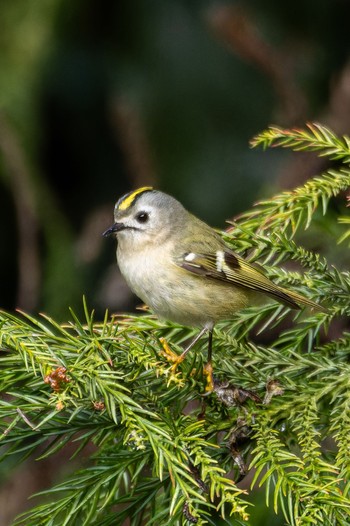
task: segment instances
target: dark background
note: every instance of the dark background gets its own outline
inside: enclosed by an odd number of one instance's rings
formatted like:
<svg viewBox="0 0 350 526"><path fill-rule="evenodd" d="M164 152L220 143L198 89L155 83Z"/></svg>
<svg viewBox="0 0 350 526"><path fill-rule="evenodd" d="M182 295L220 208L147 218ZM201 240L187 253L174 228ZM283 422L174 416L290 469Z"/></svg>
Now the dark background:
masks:
<svg viewBox="0 0 350 526"><path fill-rule="evenodd" d="M174 195L193 211L214 226L224 227L224 221L251 206L256 199L269 196L278 189L291 188L320 169L320 163L307 156L291 156L279 151L267 153L249 150L249 139L271 123L286 126L302 125L310 119L330 125L338 133L348 132L350 127L349 2L344 0L280 2L276 0L233 2L214 1L126 0L57 0L34 2L1 0L0 5L1 20L0 135L0 218L2 242L0 264L0 306L11 310L17 307L33 312L43 310L62 320L68 316L68 305L81 313L83 293L101 316L106 306L113 311L130 307L131 296L119 276L114 260L114 242L101 238L101 232L111 224L114 203L120 195L139 186L151 184Z"/></svg>
<svg viewBox="0 0 350 526"><path fill-rule="evenodd" d="M350 133L350 87L349 36L350 2L346 0L316 0L285 2L278 0L213 1L197 0L48 0L37 2L0 0L0 223L1 227L0 307L10 310L20 308L33 313L43 311L62 322L69 317L69 306L81 315L83 294L99 318L107 307L113 312L132 308L135 301L121 279L114 259L115 244L100 235L113 221L113 204L122 194L140 186L152 185L172 194L213 226L224 227L226 220L249 208L255 200L294 186L325 168L324 161L307 154L292 155L281 151L262 152L249 149L249 139L270 124L291 127L315 120L331 126L336 133ZM25 504L25 494L48 484L52 477L40 471L27 480L31 467L19 477L7 480L0 495L1 525Z"/></svg>

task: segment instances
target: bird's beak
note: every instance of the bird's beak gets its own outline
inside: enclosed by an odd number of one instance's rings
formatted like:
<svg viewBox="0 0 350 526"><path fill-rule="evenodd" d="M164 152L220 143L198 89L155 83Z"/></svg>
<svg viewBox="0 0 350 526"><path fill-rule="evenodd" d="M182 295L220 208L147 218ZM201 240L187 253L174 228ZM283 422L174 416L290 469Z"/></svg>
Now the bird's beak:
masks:
<svg viewBox="0 0 350 526"><path fill-rule="evenodd" d="M109 228L105 231L104 231L102 235L105 237L108 237L115 233L116 233L124 229L125 227L124 223L120 223L116 222Z"/></svg>

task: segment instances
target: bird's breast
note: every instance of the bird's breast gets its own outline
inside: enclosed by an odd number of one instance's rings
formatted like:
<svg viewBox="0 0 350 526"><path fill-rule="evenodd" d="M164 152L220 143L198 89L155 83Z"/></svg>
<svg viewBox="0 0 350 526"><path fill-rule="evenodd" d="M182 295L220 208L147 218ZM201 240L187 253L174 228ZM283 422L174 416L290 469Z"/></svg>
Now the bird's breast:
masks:
<svg viewBox="0 0 350 526"><path fill-rule="evenodd" d="M219 281L196 275L177 266L170 256L171 252L164 247L158 247L151 250L144 249L140 251L122 251L119 246L117 254L120 269L129 286L137 296L153 310L158 316L184 325L195 326L203 326L215 323L220 320L229 318L238 310L247 305L249 301L249 292L241 288L224 284Z"/></svg>

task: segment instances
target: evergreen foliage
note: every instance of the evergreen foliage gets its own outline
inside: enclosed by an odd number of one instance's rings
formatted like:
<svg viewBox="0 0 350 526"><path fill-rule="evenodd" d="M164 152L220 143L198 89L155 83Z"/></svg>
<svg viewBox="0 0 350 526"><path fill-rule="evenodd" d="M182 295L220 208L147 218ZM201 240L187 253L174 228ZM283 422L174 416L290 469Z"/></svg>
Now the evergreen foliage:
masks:
<svg viewBox="0 0 350 526"><path fill-rule="evenodd" d="M128 517L131 526L146 525L214 524L249 525L249 494L259 487L266 488L266 502L272 513L282 510L286 524L295 526L318 525L347 525L350 521L350 367L349 362L350 332L346 330L346 318L350 313L350 273L337 268L323 256L301 246L297 240L304 230L313 228L328 211L331 197L346 201L343 193L350 185L350 141L348 137L338 138L324 126L312 124L301 130L268 129L252 141L253 146L280 147L316 152L337 162L336 166L298 188L257 204L255 208L241 216L224 235L226 241L236 250L265 265L274 280L323 304L328 310L314 313L307 309L292 315L287 307L274 303L247 308L214 330L214 371L218 379L214 393L204 399L203 357L206 341L202 341L174 373L162 353L161 337L178 353L185 341L195 334L195 330L157 320L147 312L139 316L106 316L103 322L96 322L86 306L84 323L72 313L72 321L62 326L46 316L35 318L25 314L0 313L0 390L1 461L14 454L19 462L31 455L39 455L38 461L54 454L70 442L76 443L75 457L92 441L96 449L88 464L43 493L42 503L19 517L16 526L122 525ZM250 466L254 474L249 492L238 484ZM275 335L266 345L256 332ZM280 263L294 261L292 269L281 268ZM335 316L338 320L337 331L329 329ZM348 239L348 230L340 237Z"/></svg>

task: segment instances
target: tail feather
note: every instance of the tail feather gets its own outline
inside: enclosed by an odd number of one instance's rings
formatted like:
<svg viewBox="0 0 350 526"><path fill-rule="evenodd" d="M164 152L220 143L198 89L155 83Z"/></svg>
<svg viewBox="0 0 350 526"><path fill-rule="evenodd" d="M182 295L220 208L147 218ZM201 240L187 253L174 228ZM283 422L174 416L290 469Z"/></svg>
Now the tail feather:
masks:
<svg viewBox="0 0 350 526"><path fill-rule="evenodd" d="M294 309L299 309L303 306L307 306L317 311L322 312L327 312L327 309L318 304L306 297L294 291L288 290L279 286L275 293L269 293L273 296L279 301L285 304Z"/></svg>

